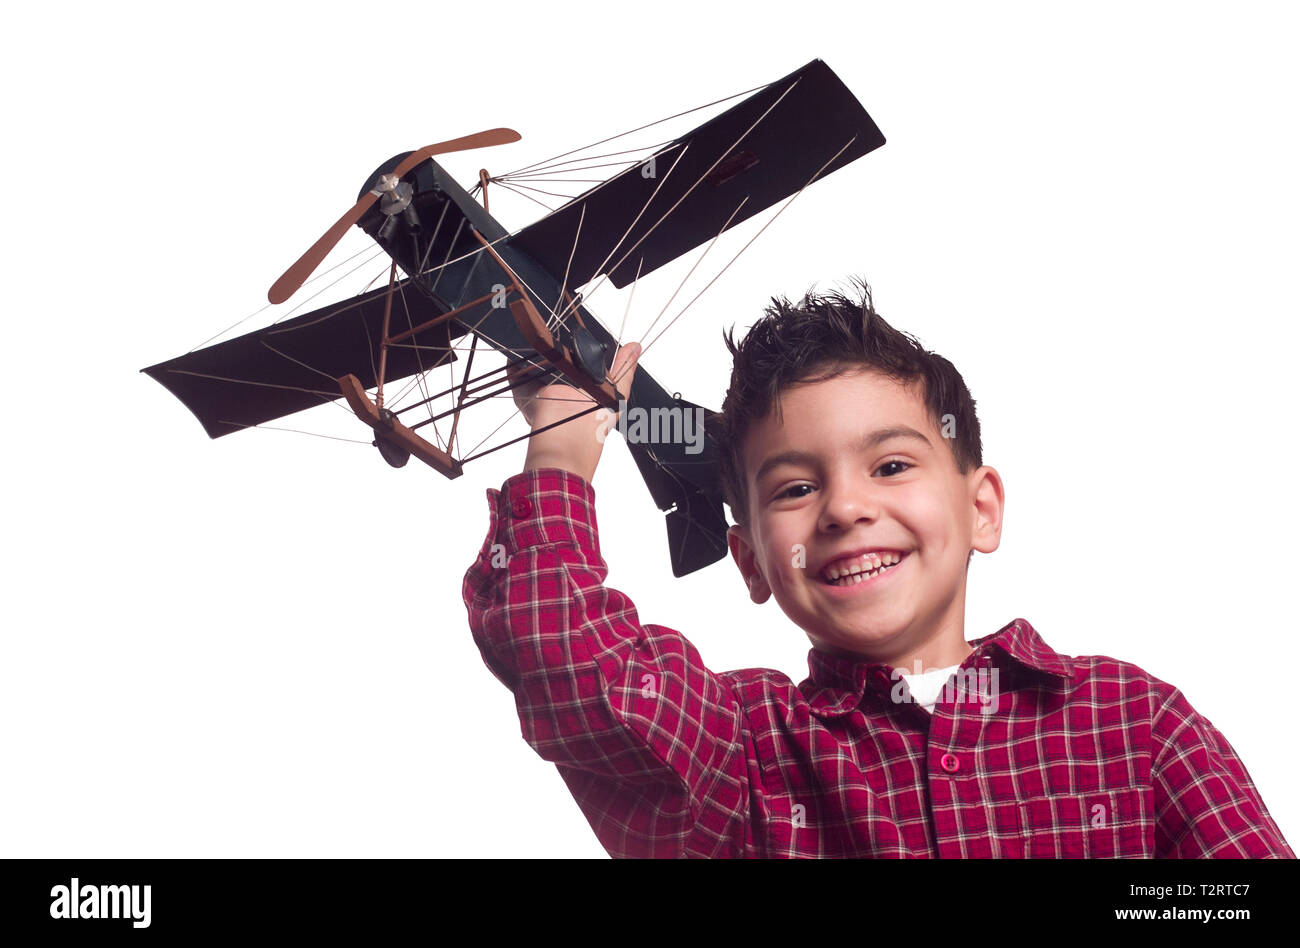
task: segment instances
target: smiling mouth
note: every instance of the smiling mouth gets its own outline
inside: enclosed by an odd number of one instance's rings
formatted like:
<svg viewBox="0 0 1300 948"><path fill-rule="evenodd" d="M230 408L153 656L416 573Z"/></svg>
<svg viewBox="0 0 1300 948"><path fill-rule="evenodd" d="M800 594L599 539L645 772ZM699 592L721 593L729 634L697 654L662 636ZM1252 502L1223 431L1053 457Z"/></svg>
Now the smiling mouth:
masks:
<svg viewBox="0 0 1300 948"><path fill-rule="evenodd" d="M879 576L893 569L906 558L908 554L904 553L900 555L895 554L887 557L891 562L870 568L878 561L869 560L865 563L852 567L855 571L844 574L834 579L829 579L824 576L820 580L827 585L845 587L859 584Z"/></svg>

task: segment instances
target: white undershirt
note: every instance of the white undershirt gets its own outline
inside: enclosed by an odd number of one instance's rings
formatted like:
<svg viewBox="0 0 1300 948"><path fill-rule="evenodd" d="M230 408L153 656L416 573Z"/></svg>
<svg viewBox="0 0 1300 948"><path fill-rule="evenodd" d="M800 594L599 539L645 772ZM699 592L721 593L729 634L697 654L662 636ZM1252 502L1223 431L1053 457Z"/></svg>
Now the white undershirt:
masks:
<svg viewBox="0 0 1300 948"><path fill-rule="evenodd" d="M906 682L911 693L913 702L922 707L931 714L948 680L960 667L960 663L946 668L934 669L918 674L909 674L899 670L899 674Z"/></svg>

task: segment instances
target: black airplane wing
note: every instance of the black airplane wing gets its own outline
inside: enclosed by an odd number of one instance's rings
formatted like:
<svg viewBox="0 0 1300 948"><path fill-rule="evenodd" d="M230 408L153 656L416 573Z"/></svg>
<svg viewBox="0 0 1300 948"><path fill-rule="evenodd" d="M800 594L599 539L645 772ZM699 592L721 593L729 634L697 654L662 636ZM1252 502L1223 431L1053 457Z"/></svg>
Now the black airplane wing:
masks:
<svg viewBox="0 0 1300 948"><path fill-rule="evenodd" d="M716 237L733 214L732 227L885 143L885 138L861 104L823 61L817 60L767 86L668 145L655 155L652 169L645 161L598 185L511 237L511 242L553 273L570 273L569 285L580 286L604 271L618 288L629 284L639 271L644 275ZM669 226L655 226L667 215ZM619 244L611 258L608 248Z"/></svg>

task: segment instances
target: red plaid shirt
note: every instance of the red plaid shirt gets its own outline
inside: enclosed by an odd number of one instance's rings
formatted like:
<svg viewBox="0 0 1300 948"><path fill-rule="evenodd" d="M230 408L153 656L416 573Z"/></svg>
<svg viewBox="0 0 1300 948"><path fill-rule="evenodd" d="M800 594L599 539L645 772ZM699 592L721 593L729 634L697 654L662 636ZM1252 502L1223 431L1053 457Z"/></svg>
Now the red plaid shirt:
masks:
<svg viewBox="0 0 1300 948"><path fill-rule="evenodd" d="M975 642L962 667L966 691L941 694L932 715L911 701L889 665L810 651L810 678L799 685L770 668L712 673L683 634L641 621L630 599L603 584L608 570L599 552L592 486L575 474L548 469L523 472L487 494L492 513L488 538L462 584L472 633L490 670L514 693L525 740L559 771L602 844L615 857L1295 857L1227 739L1173 687L1131 664L1107 656L1059 656L1023 618Z"/></svg>

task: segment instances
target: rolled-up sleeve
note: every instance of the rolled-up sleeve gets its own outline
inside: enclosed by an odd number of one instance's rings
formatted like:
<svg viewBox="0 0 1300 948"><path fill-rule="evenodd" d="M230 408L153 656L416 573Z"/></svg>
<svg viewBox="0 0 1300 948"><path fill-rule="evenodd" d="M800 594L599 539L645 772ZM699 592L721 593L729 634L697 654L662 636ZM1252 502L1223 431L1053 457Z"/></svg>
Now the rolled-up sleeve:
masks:
<svg viewBox="0 0 1300 948"><path fill-rule="evenodd" d="M1207 719L1195 711L1180 690L1170 687L1153 720L1152 735L1158 747L1151 766L1156 814L1156 857L1189 858L1296 858L1267 809L1244 764L1224 736Z"/></svg>
<svg viewBox="0 0 1300 948"><path fill-rule="evenodd" d="M640 623L634 604L622 593L603 584L608 572L599 550L592 486L581 477L556 468L526 471L507 480L500 491L487 490L491 518L488 536L462 584L471 632L489 670L514 693L524 739L545 759L555 763L604 847L614 856L739 855L744 844L748 795L744 716L728 680L709 671L690 642L674 629Z"/></svg>

